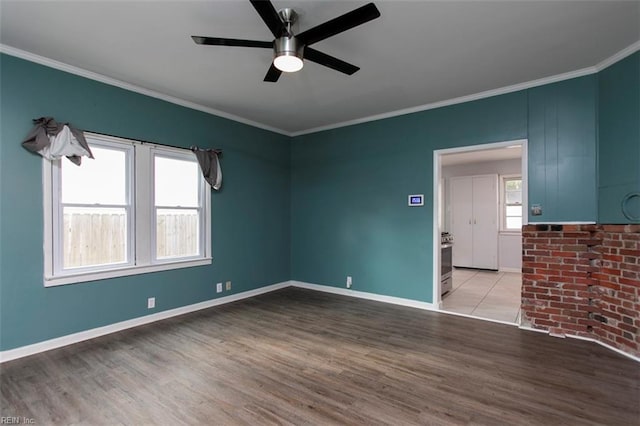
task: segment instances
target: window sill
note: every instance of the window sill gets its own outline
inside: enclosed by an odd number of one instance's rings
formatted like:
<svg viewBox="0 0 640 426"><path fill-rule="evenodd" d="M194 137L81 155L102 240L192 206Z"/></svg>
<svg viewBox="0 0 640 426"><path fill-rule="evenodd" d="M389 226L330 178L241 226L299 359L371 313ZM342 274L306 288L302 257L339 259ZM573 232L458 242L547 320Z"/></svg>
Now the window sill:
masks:
<svg viewBox="0 0 640 426"><path fill-rule="evenodd" d="M169 270L208 265L212 264L212 258L209 257L200 259L169 262L157 264L141 266L133 266L96 272L95 271L72 274L67 274L59 276L44 276L44 286L48 287L93 281L112 278L135 275Z"/></svg>
<svg viewBox="0 0 640 426"><path fill-rule="evenodd" d="M511 235L515 236L519 236L523 233L521 231L515 230L501 230L500 232L499 230L499 235L504 235L508 236Z"/></svg>

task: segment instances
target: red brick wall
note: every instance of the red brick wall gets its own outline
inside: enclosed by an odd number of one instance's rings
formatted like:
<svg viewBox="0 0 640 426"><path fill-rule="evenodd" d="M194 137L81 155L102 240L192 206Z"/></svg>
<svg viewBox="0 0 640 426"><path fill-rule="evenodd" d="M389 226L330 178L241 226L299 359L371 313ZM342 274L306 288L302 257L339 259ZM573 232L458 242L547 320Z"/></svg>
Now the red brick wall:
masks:
<svg viewBox="0 0 640 426"><path fill-rule="evenodd" d="M593 338L636 356L640 354L640 225L528 225L523 228L523 264L522 313L523 321L535 328L547 330L552 334L563 335L567 334Z"/></svg>

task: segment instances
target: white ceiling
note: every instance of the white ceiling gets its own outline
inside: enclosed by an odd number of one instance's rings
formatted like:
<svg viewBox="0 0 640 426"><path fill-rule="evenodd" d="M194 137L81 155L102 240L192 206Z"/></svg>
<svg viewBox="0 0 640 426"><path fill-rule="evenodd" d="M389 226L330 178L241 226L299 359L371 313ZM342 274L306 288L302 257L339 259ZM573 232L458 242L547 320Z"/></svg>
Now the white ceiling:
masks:
<svg viewBox="0 0 640 426"><path fill-rule="evenodd" d="M263 40L272 40L271 33L248 1L12 1L0 0L0 41L3 46L41 56L162 94L291 134L400 110L409 109L592 67L640 40L640 2L636 1L438 1L374 1L382 14L380 18L315 44L314 48L362 67L355 75L347 76L308 61L300 73L283 75L277 83L262 82L272 58L269 49L196 45L189 36L196 35ZM275 8L292 7L301 15L299 32L363 5L366 1L273 0Z"/></svg>
<svg viewBox="0 0 640 426"><path fill-rule="evenodd" d="M482 149L480 146L478 150L458 153L446 154L441 156L441 166L448 166L475 163L492 161L496 161L518 159L522 158L522 146L518 144L509 147L490 149Z"/></svg>

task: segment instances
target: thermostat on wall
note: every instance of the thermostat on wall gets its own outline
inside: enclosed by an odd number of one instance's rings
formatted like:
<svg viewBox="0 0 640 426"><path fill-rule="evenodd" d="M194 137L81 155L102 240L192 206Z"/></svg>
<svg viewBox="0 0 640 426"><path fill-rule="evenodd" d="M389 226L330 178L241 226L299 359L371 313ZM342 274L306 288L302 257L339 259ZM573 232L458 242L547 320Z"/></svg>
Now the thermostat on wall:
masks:
<svg viewBox="0 0 640 426"><path fill-rule="evenodd" d="M424 194L415 194L413 195L409 195L408 198L408 206L423 206L424 204Z"/></svg>

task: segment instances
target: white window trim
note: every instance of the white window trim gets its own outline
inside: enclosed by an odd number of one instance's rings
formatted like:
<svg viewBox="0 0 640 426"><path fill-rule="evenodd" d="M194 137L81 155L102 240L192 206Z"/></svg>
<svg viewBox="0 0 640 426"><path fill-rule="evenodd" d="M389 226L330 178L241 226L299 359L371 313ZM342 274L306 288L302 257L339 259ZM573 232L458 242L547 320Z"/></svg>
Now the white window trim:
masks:
<svg viewBox="0 0 640 426"><path fill-rule="evenodd" d="M150 160L144 163L151 165L150 176L150 181L153 182L155 174L155 157L157 156L181 160L194 160L194 155L190 151L184 150L178 150L160 146L154 146L147 150ZM199 206L193 209L201 211L200 217L199 229L204 229L204 217L207 211L206 202L206 197L208 186L205 180L200 175L198 193L198 200ZM156 245L156 233L150 235L150 243L151 264L160 264L175 263L176 259L167 258L161 259L157 259L157 254L153 249ZM151 209L150 214L152 221L152 229L156 229L157 221L155 198L155 192L152 187L149 192L151 200L148 205ZM200 260L203 256L197 255L189 257L180 257L178 261ZM204 235L200 232L198 244L201 248L206 247ZM210 197L210 189L208 192Z"/></svg>
<svg viewBox="0 0 640 426"><path fill-rule="evenodd" d="M505 174L499 176L500 196L500 234L509 235L507 234L517 235L521 235L521 230L509 229L506 228L506 204L505 195L505 180L514 179L520 179L522 182L522 202L522 221L523 225L526 223L525 220L524 193L524 180L521 174Z"/></svg>
<svg viewBox="0 0 640 426"><path fill-rule="evenodd" d="M52 193L54 176L58 164L42 158L44 228L43 241L44 265L44 286L48 287L113 278L168 270L207 265L212 264L211 233L211 192L202 177L200 193L204 196L202 207L203 212L202 255L195 258L186 258L163 260L153 264L151 254L152 246L150 226L135 226L135 238L130 234L130 242L131 258L131 263L120 265L110 265L96 269L84 269L70 272L56 273L54 266L54 247L57 243L53 233L56 228L55 221L58 215L53 210L54 204L59 196ZM152 149L146 150L135 149L135 157L146 152L148 157L153 149L161 150L168 153L173 152L179 155L185 154L188 150L141 142L98 134L84 132L87 137L111 143L132 145L136 148L142 145L147 145ZM141 181L134 176L135 186L135 199L131 200L134 211L143 211L140 209L153 209L151 191L140 190ZM153 171L150 162L132 158L132 162L138 163L133 175L139 176L144 172L148 177ZM144 166L149 170L141 170ZM132 216L131 221L136 220Z"/></svg>

